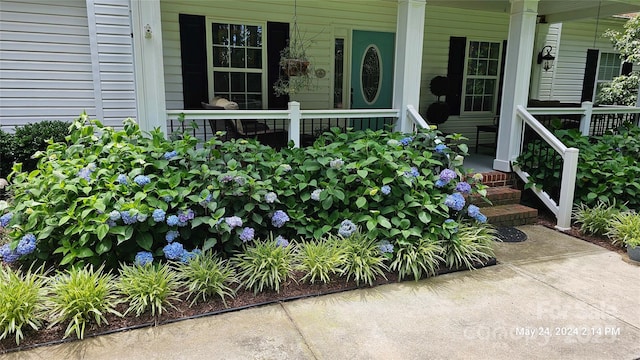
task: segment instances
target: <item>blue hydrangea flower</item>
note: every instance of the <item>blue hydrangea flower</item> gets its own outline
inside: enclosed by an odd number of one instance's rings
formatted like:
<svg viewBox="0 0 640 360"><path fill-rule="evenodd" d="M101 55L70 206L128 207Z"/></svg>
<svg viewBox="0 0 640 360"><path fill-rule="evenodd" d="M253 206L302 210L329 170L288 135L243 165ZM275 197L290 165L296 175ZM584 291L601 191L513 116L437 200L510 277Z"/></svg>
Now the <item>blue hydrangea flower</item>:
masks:
<svg viewBox="0 0 640 360"><path fill-rule="evenodd" d="M152 217L155 222L164 222L165 220L166 212L162 209L155 209L152 214Z"/></svg>
<svg viewBox="0 0 640 360"><path fill-rule="evenodd" d="M0 258L6 263L12 263L16 261L20 256L16 251L11 249L9 244L4 244L4 245L0 247Z"/></svg>
<svg viewBox="0 0 640 360"><path fill-rule="evenodd" d="M477 221L481 223L485 223L487 222L487 218L484 214L480 213L475 217L476 221Z"/></svg>
<svg viewBox="0 0 640 360"><path fill-rule="evenodd" d="M458 211L462 210L465 205L465 200L462 194L457 192L447 196L445 200L445 205L452 209L456 211Z"/></svg>
<svg viewBox="0 0 640 360"><path fill-rule="evenodd" d="M140 266L144 266L153 262L153 256L151 252L143 251L141 251L136 254L134 261L135 264Z"/></svg>
<svg viewBox="0 0 640 360"><path fill-rule="evenodd" d="M240 240L244 241L242 242L244 243L248 242L254 239L255 232L253 228L247 227L245 227L242 231L240 235Z"/></svg>
<svg viewBox="0 0 640 360"><path fill-rule="evenodd" d="M451 219L447 219L443 222L446 223L456 223L455 220ZM456 233L458 230L458 226L455 226L451 231L452 233Z"/></svg>
<svg viewBox="0 0 640 360"><path fill-rule="evenodd" d="M171 196L163 196L162 198L164 202L169 203L173 201L173 197Z"/></svg>
<svg viewBox="0 0 640 360"><path fill-rule="evenodd" d="M27 255L31 253L35 250L36 246L36 239L34 235L32 234L27 234L23 236L15 250L18 255Z"/></svg>
<svg viewBox="0 0 640 360"><path fill-rule="evenodd" d="M394 249L394 246L387 240L382 240L379 244L379 249L381 253L392 253Z"/></svg>
<svg viewBox="0 0 640 360"><path fill-rule="evenodd" d="M177 151L173 150L174 151L166 152L165 153L163 156L166 160L170 160L171 159L177 155Z"/></svg>
<svg viewBox="0 0 640 360"><path fill-rule="evenodd" d="M150 178L144 175L139 175L134 178L134 182L138 185L141 186L143 186L150 183Z"/></svg>
<svg viewBox="0 0 640 360"><path fill-rule="evenodd" d="M92 172L94 172L88 167L84 167L86 168L82 168L77 174L77 176L84 179L88 181L90 181L90 177Z"/></svg>
<svg viewBox="0 0 640 360"><path fill-rule="evenodd" d="M171 226L175 226L179 223L179 219L178 216L174 215L170 215L166 220L167 225Z"/></svg>
<svg viewBox="0 0 640 360"><path fill-rule="evenodd" d="M389 185L386 185L382 186L380 190L381 190L381 192L385 195L389 195L391 191L391 189Z"/></svg>
<svg viewBox="0 0 640 360"><path fill-rule="evenodd" d="M450 169L445 169L443 170L442 170L438 178L448 183L455 178L457 177L456 172Z"/></svg>
<svg viewBox="0 0 640 360"><path fill-rule="evenodd" d="M274 203L277 199L277 194L274 192L267 192L269 193L265 194L265 202L268 203Z"/></svg>
<svg viewBox="0 0 640 360"><path fill-rule="evenodd" d="M183 254L185 250L184 249L182 244L178 242L172 242L164 247L163 250L165 257L169 260L175 260L180 258Z"/></svg>
<svg viewBox="0 0 640 360"><path fill-rule="evenodd" d="M398 141L404 146L406 146L410 144L413 140L413 138L411 137L406 137Z"/></svg>
<svg viewBox="0 0 640 360"><path fill-rule="evenodd" d="M233 180L239 185L242 186L246 183L246 179L245 178L240 176L235 176Z"/></svg>
<svg viewBox="0 0 640 360"><path fill-rule="evenodd" d="M435 151L438 153L444 153L444 152L447 148L447 146L443 144L439 144L435 146Z"/></svg>
<svg viewBox="0 0 640 360"><path fill-rule="evenodd" d="M225 221L228 226L232 229L236 227L241 227L243 224L242 220L239 217L235 216L231 216L233 217L229 217L225 218Z"/></svg>
<svg viewBox="0 0 640 360"><path fill-rule="evenodd" d="M470 184L466 182L462 181L463 182L459 182L456 186L456 191L460 192L464 194L470 194L472 189Z"/></svg>
<svg viewBox="0 0 640 360"><path fill-rule="evenodd" d="M113 227L117 226L117 224L114 220L108 219L106 223L109 227Z"/></svg>
<svg viewBox="0 0 640 360"><path fill-rule="evenodd" d="M128 181L126 175L122 174L119 174L116 180L119 184L124 185L128 185Z"/></svg>
<svg viewBox="0 0 640 360"><path fill-rule="evenodd" d="M469 205L467 212L470 217L475 218L480 214L480 209L478 206L471 204L473 205Z"/></svg>
<svg viewBox="0 0 640 360"><path fill-rule="evenodd" d="M179 232L175 230L171 230L166 233L165 238L168 243L172 243L174 240L180 236L180 234Z"/></svg>
<svg viewBox="0 0 640 360"><path fill-rule="evenodd" d="M6 213L0 217L0 227L6 227L9 223L11 220L13 216L13 213Z"/></svg>
<svg viewBox="0 0 640 360"><path fill-rule="evenodd" d="M285 238L283 236L279 235L275 240L276 241L276 245L282 247L286 247L289 245L289 241Z"/></svg>
<svg viewBox="0 0 640 360"><path fill-rule="evenodd" d="M121 211L120 213L122 221L125 223L123 224L129 225L134 224L137 220L137 214L135 214L130 211Z"/></svg>
<svg viewBox="0 0 640 360"><path fill-rule="evenodd" d="M339 169L340 168L344 165L344 161L342 159L338 158L330 161L330 167L335 169Z"/></svg>
<svg viewBox="0 0 640 360"><path fill-rule="evenodd" d="M419 170L415 167L411 167L410 171L405 171L404 175L407 177L418 177L420 174Z"/></svg>
<svg viewBox="0 0 640 360"><path fill-rule="evenodd" d="M283 211L282 210L278 210L274 212L274 213L271 220L272 220L272 225L277 228L281 228L286 222L290 220L289 216Z"/></svg>
<svg viewBox="0 0 640 360"><path fill-rule="evenodd" d="M185 263L187 263L196 257L200 253L199 250L197 249L193 249L195 250L190 252L188 251L184 251L180 257L180 262ZM196 251L197 250L198 250L198 252Z"/></svg>
<svg viewBox="0 0 640 360"><path fill-rule="evenodd" d="M109 216L110 220L115 221L119 220L121 217L120 211L114 210L110 212Z"/></svg>
<svg viewBox="0 0 640 360"><path fill-rule="evenodd" d="M319 201L320 200L320 196L323 190L324 189L315 189L311 194L311 199L315 201Z"/></svg>
<svg viewBox="0 0 640 360"><path fill-rule="evenodd" d="M445 186L449 183L441 179L437 179L435 183L435 187L440 188L446 187Z"/></svg>
<svg viewBox="0 0 640 360"><path fill-rule="evenodd" d="M349 220L343 220L338 231L339 235L345 238L350 237L357 229L356 225L351 221Z"/></svg>
<svg viewBox="0 0 640 360"><path fill-rule="evenodd" d="M199 202L199 205L203 207L206 207L208 203L210 203L212 199L212 195L210 194L208 194L203 200Z"/></svg>

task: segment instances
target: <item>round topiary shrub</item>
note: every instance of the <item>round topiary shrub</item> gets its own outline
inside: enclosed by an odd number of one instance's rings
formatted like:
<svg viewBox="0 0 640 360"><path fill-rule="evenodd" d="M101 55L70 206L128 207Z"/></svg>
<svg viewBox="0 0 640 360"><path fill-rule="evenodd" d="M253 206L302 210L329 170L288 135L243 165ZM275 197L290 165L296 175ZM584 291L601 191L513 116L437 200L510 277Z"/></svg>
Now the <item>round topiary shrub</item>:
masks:
<svg viewBox="0 0 640 360"><path fill-rule="evenodd" d="M64 142L67 135L69 135L69 129L70 123L56 120L54 121L45 121L29 124L16 128L12 143L12 153L14 162L21 162L23 171L30 171L36 168L38 159L32 159L32 155L39 151L45 151L48 145L47 140L51 139L55 142Z"/></svg>

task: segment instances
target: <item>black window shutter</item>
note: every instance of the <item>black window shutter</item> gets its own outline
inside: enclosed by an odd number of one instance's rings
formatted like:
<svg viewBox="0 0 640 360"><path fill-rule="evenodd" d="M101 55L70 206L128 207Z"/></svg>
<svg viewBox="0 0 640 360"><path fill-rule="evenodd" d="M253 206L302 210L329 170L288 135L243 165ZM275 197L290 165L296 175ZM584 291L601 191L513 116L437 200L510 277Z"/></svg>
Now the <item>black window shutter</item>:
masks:
<svg viewBox="0 0 640 360"><path fill-rule="evenodd" d="M449 106L450 115L458 115L460 114L463 79L464 75L465 56L466 46L466 37L450 37L449 52L447 76L449 85L446 97L446 101Z"/></svg>
<svg viewBox="0 0 640 360"><path fill-rule="evenodd" d="M268 109L287 109L289 100L289 96L287 95L276 96L273 86L280 76L280 53L287 45L289 37L289 23L271 22L267 22L267 49L268 94Z"/></svg>
<svg viewBox="0 0 640 360"><path fill-rule="evenodd" d="M207 79L206 30L205 16L193 15L179 14L180 41L182 72L184 109L202 109L201 102L209 102Z"/></svg>
<svg viewBox="0 0 640 360"><path fill-rule="evenodd" d="M623 75L627 76L631 73L633 68L633 64L628 62L623 62L621 70L621 75Z"/></svg>
<svg viewBox="0 0 640 360"><path fill-rule="evenodd" d="M585 70L583 79L583 85L582 89L581 102L589 101L593 101L594 90L596 78L597 70L597 66L599 54L599 50L595 49L588 49L587 54Z"/></svg>
<svg viewBox="0 0 640 360"><path fill-rule="evenodd" d="M499 114L501 106L503 90L504 80L505 66L506 60L507 40L503 40L502 49L501 60L501 64L499 76L499 81L498 94L496 114Z"/></svg>

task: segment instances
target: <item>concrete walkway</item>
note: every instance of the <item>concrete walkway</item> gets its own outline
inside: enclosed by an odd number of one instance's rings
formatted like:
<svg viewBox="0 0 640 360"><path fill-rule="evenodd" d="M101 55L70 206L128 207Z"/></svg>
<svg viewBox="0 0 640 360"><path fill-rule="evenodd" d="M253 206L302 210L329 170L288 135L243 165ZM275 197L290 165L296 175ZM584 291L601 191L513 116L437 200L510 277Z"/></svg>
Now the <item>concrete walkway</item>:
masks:
<svg viewBox="0 0 640 360"><path fill-rule="evenodd" d="M640 358L640 267L624 260L624 256L540 226L522 226L530 238L524 243L496 243L498 265L474 271L449 274L417 282L405 282L250 309L216 316L116 334L0 356L2 360L26 359L281 359L629 359Z"/></svg>

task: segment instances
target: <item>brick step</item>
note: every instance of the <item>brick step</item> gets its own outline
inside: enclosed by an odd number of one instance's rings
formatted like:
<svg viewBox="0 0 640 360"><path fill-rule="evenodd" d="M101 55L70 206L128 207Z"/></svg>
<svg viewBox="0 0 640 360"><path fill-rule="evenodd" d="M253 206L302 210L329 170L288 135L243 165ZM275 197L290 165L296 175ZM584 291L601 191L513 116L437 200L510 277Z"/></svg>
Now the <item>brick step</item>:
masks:
<svg viewBox="0 0 640 360"><path fill-rule="evenodd" d="M503 205L483 208L482 213L488 218L488 223L498 227L505 226L517 226L521 225L532 224L536 222L538 213L538 210L533 208L518 204L509 204Z"/></svg>
<svg viewBox="0 0 640 360"><path fill-rule="evenodd" d="M516 173L506 173L498 171L490 171L482 173L483 177L482 183L487 186L491 187L495 187L514 186L516 183Z"/></svg>
<svg viewBox="0 0 640 360"><path fill-rule="evenodd" d="M480 207L485 207L502 205L511 204L519 204L521 199L521 190L516 189L508 187L488 187L487 190L487 198L492 202L490 203L487 202L478 195L474 195L469 198L469 202L476 205Z"/></svg>

